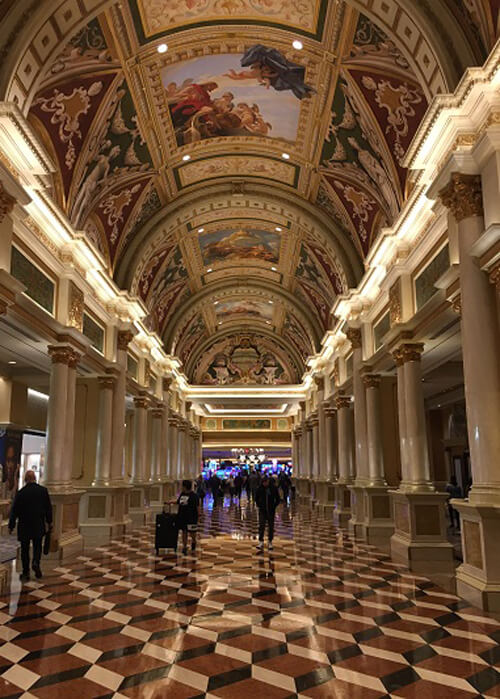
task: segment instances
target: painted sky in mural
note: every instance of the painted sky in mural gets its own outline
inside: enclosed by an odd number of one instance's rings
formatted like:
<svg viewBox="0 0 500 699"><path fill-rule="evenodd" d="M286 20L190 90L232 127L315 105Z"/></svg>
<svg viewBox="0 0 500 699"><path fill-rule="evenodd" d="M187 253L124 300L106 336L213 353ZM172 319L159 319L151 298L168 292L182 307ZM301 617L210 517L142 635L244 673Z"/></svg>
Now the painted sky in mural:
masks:
<svg viewBox="0 0 500 699"><path fill-rule="evenodd" d="M209 265L216 262L231 261L239 259L252 260L262 260L270 262L277 262L279 257L280 235L275 233L256 229L238 230L231 229L199 234L199 242L204 265Z"/></svg>
<svg viewBox="0 0 500 699"><path fill-rule="evenodd" d="M254 318L260 318L266 320L271 320L273 313L273 306L262 302L258 302L250 300L238 300L236 301L228 301L219 303L215 308L217 317L220 319L225 319L232 315L243 316L248 316Z"/></svg>
<svg viewBox="0 0 500 699"><path fill-rule="evenodd" d="M162 80L165 89L178 146L209 138L223 136L256 136L283 139L291 143L296 140L300 108L300 98L296 97L292 88L276 87L273 69L261 69L259 63L242 68L242 61L246 54L222 54L193 59L163 69Z"/></svg>

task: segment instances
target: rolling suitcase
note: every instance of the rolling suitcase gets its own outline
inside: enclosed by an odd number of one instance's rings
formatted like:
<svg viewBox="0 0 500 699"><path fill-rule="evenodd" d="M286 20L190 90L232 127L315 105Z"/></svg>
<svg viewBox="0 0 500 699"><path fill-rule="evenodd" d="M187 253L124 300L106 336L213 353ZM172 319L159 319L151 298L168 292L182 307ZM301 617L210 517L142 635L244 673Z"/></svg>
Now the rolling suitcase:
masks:
<svg viewBox="0 0 500 699"><path fill-rule="evenodd" d="M160 549L166 549L171 548L177 551L178 530L177 523L177 517L169 512L164 512L156 515L155 544L156 555L158 555Z"/></svg>

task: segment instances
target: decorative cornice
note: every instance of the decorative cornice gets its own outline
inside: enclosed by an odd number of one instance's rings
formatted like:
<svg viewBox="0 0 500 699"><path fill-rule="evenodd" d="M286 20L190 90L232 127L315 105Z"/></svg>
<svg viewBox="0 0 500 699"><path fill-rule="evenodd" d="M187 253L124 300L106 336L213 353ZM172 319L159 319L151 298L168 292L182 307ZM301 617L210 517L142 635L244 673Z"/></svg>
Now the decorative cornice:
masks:
<svg viewBox="0 0 500 699"><path fill-rule="evenodd" d="M0 223L2 223L6 216L11 213L16 202L16 199L9 194L5 189L2 183L0 181Z"/></svg>
<svg viewBox="0 0 500 699"><path fill-rule="evenodd" d="M360 328L348 327L345 334L346 334L347 338L351 344L353 350L360 349L362 348L362 336Z"/></svg>
<svg viewBox="0 0 500 699"><path fill-rule="evenodd" d="M477 216L483 216L483 205L481 179L480 175L470 175L453 172L449 184L439 192L439 197L444 205L451 211L457 222L460 222L470 217Z"/></svg>
<svg viewBox="0 0 500 699"><path fill-rule="evenodd" d="M127 351L128 346L134 337L134 333L130 330L123 330L118 332L117 337L117 349L120 351Z"/></svg>

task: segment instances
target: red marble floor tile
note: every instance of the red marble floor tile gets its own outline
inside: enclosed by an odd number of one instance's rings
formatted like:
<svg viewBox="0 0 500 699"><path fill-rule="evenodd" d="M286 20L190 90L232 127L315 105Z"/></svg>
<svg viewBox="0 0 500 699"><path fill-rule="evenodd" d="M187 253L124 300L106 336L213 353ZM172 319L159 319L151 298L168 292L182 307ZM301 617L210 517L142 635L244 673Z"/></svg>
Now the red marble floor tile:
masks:
<svg viewBox="0 0 500 699"><path fill-rule="evenodd" d="M198 690L168 678L163 679L142 684L136 686L121 690L120 694L131 699L203 699L204 693Z"/></svg>
<svg viewBox="0 0 500 699"><path fill-rule="evenodd" d="M101 651L105 651L137 645L140 641L120 633L110 634L87 639L84 642L84 644Z"/></svg>
<svg viewBox="0 0 500 699"><path fill-rule="evenodd" d="M383 677L387 675L407 669L408 665L377 657L365 655L358 655L335 663L334 670L336 665L349 670L362 673L374 677Z"/></svg>
<svg viewBox="0 0 500 699"><path fill-rule="evenodd" d="M341 632L346 633L352 634L360 632L373 628L373 624L358 622L341 618L323 623L319 624L318 627L323 627L336 630Z"/></svg>
<svg viewBox="0 0 500 699"><path fill-rule="evenodd" d="M109 696L110 693L108 689L82 677L55 684L48 685L37 689L30 688L30 694L40 699L69 699L70 697L76 699L98 699L105 696Z"/></svg>
<svg viewBox="0 0 500 699"><path fill-rule="evenodd" d="M86 633L98 631L103 631L115 628L117 633L124 624L119 624L115 621L111 621L102 617L89 619L76 622L67 622L70 627Z"/></svg>
<svg viewBox="0 0 500 699"><path fill-rule="evenodd" d="M472 699L479 696L471 686L471 692L462 691L456 688L423 680L422 679L414 683L400 689L395 690L391 693L393 697L401 697L407 699Z"/></svg>
<svg viewBox="0 0 500 699"><path fill-rule="evenodd" d="M289 642L294 645L325 653L338 650L354 644L352 642L340 640L332 637L319 634L313 634Z"/></svg>
<svg viewBox="0 0 500 699"><path fill-rule="evenodd" d="M483 652L491 649L495 645L493 641L490 643L483 642L472 639L452 635L448 637L431 642L433 646L440 646L442 647L478 655Z"/></svg>
<svg viewBox="0 0 500 699"><path fill-rule="evenodd" d="M288 654L284 654L255 663L261 667L293 678L302 676L319 669L328 667L327 665L303 657Z"/></svg>
<svg viewBox="0 0 500 699"><path fill-rule="evenodd" d="M424 641L420 642L389 636L382 635L375 638L362 641L362 644L365 645L400 654L413 650L423 645Z"/></svg>
<svg viewBox="0 0 500 699"><path fill-rule="evenodd" d="M215 653L209 653L205 655L180 661L175 664L181 667L197 672L208 677L228 672L246 666L244 662Z"/></svg>
<svg viewBox="0 0 500 699"><path fill-rule="evenodd" d="M484 670L486 666L481 664L441 655L436 655L419 663L419 667L461 678L466 678L471 676Z"/></svg>
<svg viewBox="0 0 500 699"><path fill-rule="evenodd" d="M162 638L155 639L151 639L150 643L160 646L166 649L179 652L201 647L206 646L210 643L207 639L191 634L180 631L174 635L169 635Z"/></svg>
<svg viewBox="0 0 500 699"><path fill-rule="evenodd" d="M289 699L291 692L251 678L249 679L234 683L210 692L211 695L225 699Z"/></svg>
<svg viewBox="0 0 500 699"><path fill-rule="evenodd" d="M255 652L275 647L280 645L280 641L272 638L266 638L258 635L250 634L243 635L225 639L221 642L226 645L250 652Z"/></svg>
<svg viewBox="0 0 500 699"><path fill-rule="evenodd" d="M348 683L338 679L333 679L315 687L301 691L301 696L309 697L312 699L381 699L381 693L355 684Z"/></svg>
<svg viewBox="0 0 500 699"><path fill-rule="evenodd" d="M50 675L87 666L91 666L89 662L67 653L52 655L31 660L21 660L18 664L22 667L43 676Z"/></svg>
<svg viewBox="0 0 500 699"><path fill-rule="evenodd" d="M18 638L13 639L12 643L30 652L68 645L72 645L72 641L58 634L52 633L38 635L25 638Z"/></svg>
<svg viewBox="0 0 500 699"><path fill-rule="evenodd" d="M100 660L96 664L125 677L142 673L168 665L169 663L157 659L143 653L137 653L132 655L126 655L101 662Z"/></svg>

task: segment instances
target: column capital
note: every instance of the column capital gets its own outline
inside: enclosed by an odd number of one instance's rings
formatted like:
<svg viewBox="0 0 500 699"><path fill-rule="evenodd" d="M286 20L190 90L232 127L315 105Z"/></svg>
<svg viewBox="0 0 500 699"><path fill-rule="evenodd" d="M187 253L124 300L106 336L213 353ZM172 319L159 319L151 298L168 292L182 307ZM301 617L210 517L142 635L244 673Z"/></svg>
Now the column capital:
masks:
<svg viewBox="0 0 500 699"><path fill-rule="evenodd" d="M328 404L324 409L324 413L326 418L331 418L335 417L336 413L336 408L330 404Z"/></svg>
<svg viewBox="0 0 500 699"><path fill-rule="evenodd" d="M315 377L314 375L314 381L316 385L318 391L324 391L324 378L325 377L316 375Z"/></svg>
<svg viewBox="0 0 500 699"><path fill-rule="evenodd" d="M164 415L164 408L157 405L156 405L151 408L151 414L154 419L162 419Z"/></svg>
<svg viewBox="0 0 500 699"><path fill-rule="evenodd" d="M169 416L168 420L169 426L174 427L178 427L179 419L177 414L175 413L170 413Z"/></svg>
<svg viewBox="0 0 500 699"><path fill-rule="evenodd" d="M363 382L366 388L379 388L381 381L381 375L368 373L362 376Z"/></svg>
<svg viewBox="0 0 500 699"><path fill-rule="evenodd" d="M412 361L420 361L422 354L424 350L424 343L410 343L402 345L399 349L401 353L402 362L405 363Z"/></svg>
<svg viewBox="0 0 500 699"><path fill-rule="evenodd" d="M133 401L134 401L134 405L136 409L147 409L149 404L149 400L147 396L148 395L141 394L140 395L134 396Z"/></svg>
<svg viewBox="0 0 500 699"><path fill-rule="evenodd" d="M351 400L351 396L340 394L339 394L335 396L335 403L337 410L339 410L343 408L350 408L352 402Z"/></svg>
<svg viewBox="0 0 500 699"><path fill-rule="evenodd" d="M11 213L16 203L16 199L9 194L6 190L0 181L0 223L2 223L6 216Z"/></svg>
<svg viewBox="0 0 500 699"><path fill-rule="evenodd" d="M101 390L109 389L113 389L115 385L116 381L116 377L107 373L106 375L97 376L99 388Z"/></svg>
<svg viewBox="0 0 500 699"><path fill-rule="evenodd" d="M345 332L347 338L350 343L353 350L360 349L362 348L362 336L361 329L359 328L349 326Z"/></svg>
<svg viewBox="0 0 500 699"><path fill-rule="evenodd" d="M162 380L162 391L165 392L169 392L171 386L173 382L173 378L171 377L163 377Z"/></svg>
<svg viewBox="0 0 500 699"><path fill-rule="evenodd" d="M496 290L500 293L500 263L496 268L491 271L489 277L491 283L496 286Z"/></svg>
<svg viewBox="0 0 500 699"><path fill-rule="evenodd" d="M471 175L454 172L451 176L450 182L437 194L444 205L451 211L457 222L460 222L470 217L477 216L483 216L483 205L481 179L480 175Z"/></svg>
<svg viewBox="0 0 500 699"><path fill-rule="evenodd" d="M76 368L81 356L81 355L76 352L73 347L66 345L48 345L48 353L51 358L52 364L60 363L66 365L71 368Z"/></svg>
<svg viewBox="0 0 500 699"><path fill-rule="evenodd" d="M134 333L130 330L120 330L117 334L117 349L121 351L127 351L128 346L134 337Z"/></svg>
<svg viewBox="0 0 500 699"><path fill-rule="evenodd" d="M294 431L294 436L297 440L298 439L302 436L303 432L303 429L300 425L296 427Z"/></svg>

